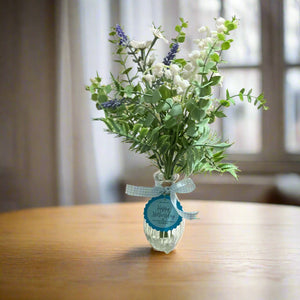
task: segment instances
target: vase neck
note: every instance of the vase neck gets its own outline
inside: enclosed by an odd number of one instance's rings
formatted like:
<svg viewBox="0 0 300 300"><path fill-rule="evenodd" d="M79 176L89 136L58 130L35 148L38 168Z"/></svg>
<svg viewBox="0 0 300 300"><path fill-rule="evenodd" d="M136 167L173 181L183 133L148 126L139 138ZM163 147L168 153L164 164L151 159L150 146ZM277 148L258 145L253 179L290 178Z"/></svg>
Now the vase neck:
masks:
<svg viewBox="0 0 300 300"><path fill-rule="evenodd" d="M172 175L171 179L167 180L164 177L163 173L162 173L159 171L158 171L153 174L153 175L155 183L155 186L170 186L174 183L179 179L179 174L176 174Z"/></svg>

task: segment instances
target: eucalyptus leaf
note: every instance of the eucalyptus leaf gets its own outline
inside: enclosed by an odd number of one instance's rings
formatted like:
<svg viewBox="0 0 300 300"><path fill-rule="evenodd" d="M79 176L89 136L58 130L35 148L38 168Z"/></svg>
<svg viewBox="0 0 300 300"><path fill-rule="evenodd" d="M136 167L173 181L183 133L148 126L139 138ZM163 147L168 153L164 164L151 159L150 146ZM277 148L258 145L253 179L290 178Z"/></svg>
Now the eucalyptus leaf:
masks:
<svg viewBox="0 0 300 300"><path fill-rule="evenodd" d="M175 104L175 106L174 104L172 108L169 113L169 114L174 117L182 114L182 109L181 104Z"/></svg>

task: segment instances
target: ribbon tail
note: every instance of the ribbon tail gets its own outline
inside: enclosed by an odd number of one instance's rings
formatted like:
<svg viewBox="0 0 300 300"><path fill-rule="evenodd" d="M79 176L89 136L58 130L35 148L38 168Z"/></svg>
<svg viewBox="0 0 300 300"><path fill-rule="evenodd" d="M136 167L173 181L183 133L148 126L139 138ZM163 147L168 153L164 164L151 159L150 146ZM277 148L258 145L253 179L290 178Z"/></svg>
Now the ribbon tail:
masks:
<svg viewBox="0 0 300 300"><path fill-rule="evenodd" d="M189 220L198 219L200 218L197 218L198 211L192 212L186 212L181 210L177 208L177 201L179 201L177 197L176 193L172 192L170 196L171 196L171 202L177 213L183 218Z"/></svg>

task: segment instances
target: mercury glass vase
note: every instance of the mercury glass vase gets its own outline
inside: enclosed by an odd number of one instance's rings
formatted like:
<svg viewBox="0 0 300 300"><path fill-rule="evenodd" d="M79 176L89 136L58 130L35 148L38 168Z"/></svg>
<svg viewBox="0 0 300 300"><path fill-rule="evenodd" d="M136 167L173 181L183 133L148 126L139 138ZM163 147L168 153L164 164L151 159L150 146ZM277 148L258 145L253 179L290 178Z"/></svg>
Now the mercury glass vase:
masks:
<svg viewBox="0 0 300 300"><path fill-rule="evenodd" d="M172 213L176 215L177 220L169 231L167 226L164 230L159 230L159 226L156 230L153 225L151 226L147 220L144 212L144 232L147 239L153 248L154 250L164 252L167 254L174 250L181 238L184 232L185 224L184 219L179 216L174 209ZM165 180L163 174L160 172L155 172L154 175L155 186L170 186L178 180L179 176L178 174L174 175L170 180ZM166 194L164 200L167 205L166 201L171 204L170 195ZM146 204L146 208L151 201L155 198L153 198Z"/></svg>

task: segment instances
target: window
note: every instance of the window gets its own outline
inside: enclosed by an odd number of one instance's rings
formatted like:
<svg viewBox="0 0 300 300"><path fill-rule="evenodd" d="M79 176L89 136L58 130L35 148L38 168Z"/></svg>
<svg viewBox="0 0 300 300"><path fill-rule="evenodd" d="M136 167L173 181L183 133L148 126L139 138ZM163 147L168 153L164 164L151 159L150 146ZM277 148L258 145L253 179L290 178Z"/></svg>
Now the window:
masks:
<svg viewBox="0 0 300 300"><path fill-rule="evenodd" d="M284 46L285 68L285 122L285 144L287 152L294 153L300 152L300 0L284 0Z"/></svg>
<svg viewBox="0 0 300 300"><path fill-rule="evenodd" d="M229 149L229 159L236 161L244 172L255 173L269 173L295 171L300 171L300 39L300 0L280 0L276 1L266 0L235 0L191 1L179 0L180 11L184 17L191 21L190 32L195 33L197 28L204 24L212 24L212 18L220 15L229 18L235 14L240 20L240 26L235 35L235 42L224 58L229 63L222 67L221 71L225 76L224 87L228 88L232 93L238 92L241 87L252 88L255 94L263 90L271 110L262 113L247 103L241 102L226 111L229 118L225 118L216 124L215 128L226 140L229 136L236 143ZM220 93L225 95L225 90L221 87ZM187 47L193 47L190 40Z"/></svg>

